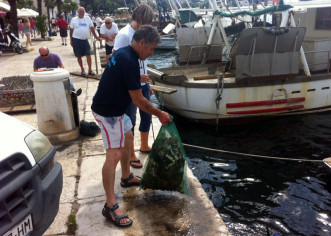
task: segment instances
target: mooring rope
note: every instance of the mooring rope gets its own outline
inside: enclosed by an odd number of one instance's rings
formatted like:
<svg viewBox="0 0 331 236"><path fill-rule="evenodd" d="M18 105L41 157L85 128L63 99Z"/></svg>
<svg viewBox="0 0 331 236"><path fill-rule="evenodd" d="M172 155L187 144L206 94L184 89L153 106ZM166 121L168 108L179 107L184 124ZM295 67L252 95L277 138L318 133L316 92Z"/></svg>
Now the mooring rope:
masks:
<svg viewBox="0 0 331 236"><path fill-rule="evenodd" d="M235 152L223 150L210 148L204 147L188 144L183 143L183 146L185 146L199 149L211 151L223 153L225 153L237 155L252 157L270 159L282 160L291 161L297 161L310 162L314 162L323 163L323 160L302 159L292 158L279 157L269 156L260 155L245 153Z"/></svg>

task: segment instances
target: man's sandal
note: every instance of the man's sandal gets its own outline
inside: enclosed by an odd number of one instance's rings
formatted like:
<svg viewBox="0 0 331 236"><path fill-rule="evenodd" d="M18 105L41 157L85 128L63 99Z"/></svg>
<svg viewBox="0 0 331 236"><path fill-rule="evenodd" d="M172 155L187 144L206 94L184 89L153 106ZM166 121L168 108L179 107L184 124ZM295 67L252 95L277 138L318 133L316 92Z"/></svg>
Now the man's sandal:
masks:
<svg viewBox="0 0 331 236"><path fill-rule="evenodd" d="M102 211L102 215L112 222L117 226L122 227L127 227L132 225L133 221L130 219L129 219L128 215L125 214L121 215L117 215L115 212L115 210L119 208L119 206L117 202L112 208L110 208L106 205L108 204L106 202ZM120 220L127 218L129 221L125 223L121 223ZM115 219L114 219L109 215L111 214L113 215Z"/></svg>
<svg viewBox="0 0 331 236"><path fill-rule="evenodd" d="M122 187L140 186L140 181L138 182L128 182L135 177L136 177L140 179L142 178L138 176L134 176L134 175L132 172L129 177L126 179L121 178L121 183L120 183Z"/></svg>
<svg viewBox="0 0 331 236"><path fill-rule="evenodd" d="M143 167L143 165L137 166L139 165L133 165L136 164L140 164L141 163L139 159L138 160L134 160L130 161L130 165L131 167L139 169Z"/></svg>

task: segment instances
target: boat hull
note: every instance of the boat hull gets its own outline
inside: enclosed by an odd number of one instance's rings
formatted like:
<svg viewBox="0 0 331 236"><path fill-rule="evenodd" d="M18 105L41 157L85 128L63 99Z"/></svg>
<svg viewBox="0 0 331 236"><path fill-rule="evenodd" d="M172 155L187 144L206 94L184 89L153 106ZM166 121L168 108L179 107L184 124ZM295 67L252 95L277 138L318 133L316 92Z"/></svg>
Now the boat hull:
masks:
<svg viewBox="0 0 331 236"><path fill-rule="evenodd" d="M168 50L176 50L176 40L175 38L165 37L161 37L161 44L160 42L157 46L157 49Z"/></svg>
<svg viewBox="0 0 331 236"><path fill-rule="evenodd" d="M294 115L327 111L331 110L331 74L308 77L302 76L290 79L285 77L283 79L266 82L240 83L235 82L230 79L224 78L224 83L210 82L206 83L186 82L181 82L180 86L154 77L154 84L161 86L165 86L177 90L177 92L171 94L161 93L156 93L161 104L169 110L174 112L184 117L196 120L207 121L219 119L250 119L255 118ZM217 108L217 99L219 103Z"/></svg>

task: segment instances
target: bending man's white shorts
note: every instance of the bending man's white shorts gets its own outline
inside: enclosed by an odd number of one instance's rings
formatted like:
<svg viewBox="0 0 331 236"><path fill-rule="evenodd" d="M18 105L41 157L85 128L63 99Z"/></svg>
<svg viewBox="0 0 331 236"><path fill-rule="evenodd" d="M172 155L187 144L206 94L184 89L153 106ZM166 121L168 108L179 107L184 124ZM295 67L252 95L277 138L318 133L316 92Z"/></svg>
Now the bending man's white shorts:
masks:
<svg viewBox="0 0 331 236"><path fill-rule="evenodd" d="M132 124L130 118L126 115L125 114L121 116L113 117L104 117L94 112L93 113L93 114L100 127L103 141L105 149L118 148L124 147L125 139L125 133L129 132L132 128Z"/></svg>

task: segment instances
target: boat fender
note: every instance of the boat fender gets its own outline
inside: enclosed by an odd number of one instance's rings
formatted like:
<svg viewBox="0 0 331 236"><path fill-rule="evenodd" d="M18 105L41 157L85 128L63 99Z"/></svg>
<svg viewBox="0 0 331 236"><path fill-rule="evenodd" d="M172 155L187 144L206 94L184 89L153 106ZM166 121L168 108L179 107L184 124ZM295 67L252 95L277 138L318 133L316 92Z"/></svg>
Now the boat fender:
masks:
<svg viewBox="0 0 331 236"><path fill-rule="evenodd" d="M278 35L282 35L289 32L290 31L289 28L281 28L277 29L273 28L264 28L264 30L267 34Z"/></svg>

